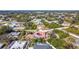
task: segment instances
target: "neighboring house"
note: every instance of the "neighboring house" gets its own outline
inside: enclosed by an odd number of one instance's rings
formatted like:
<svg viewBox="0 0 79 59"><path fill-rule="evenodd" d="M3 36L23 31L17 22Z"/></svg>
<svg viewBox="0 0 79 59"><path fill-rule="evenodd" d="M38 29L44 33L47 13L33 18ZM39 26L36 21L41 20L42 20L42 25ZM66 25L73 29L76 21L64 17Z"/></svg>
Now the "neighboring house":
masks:
<svg viewBox="0 0 79 59"><path fill-rule="evenodd" d="M34 16L28 16L32 19L37 18Z"/></svg>
<svg viewBox="0 0 79 59"><path fill-rule="evenodd" d="M45 25L41 25L43 24L37 26L37 30L44 30L45 29Z"/></svg>
<svg viewBox="0 0 79 59"><path fill-rule="evenodd" d="M70 26L70 23L64 21L61 25L64 26Z"/></svg>
<svg viewBox="0 0 79 59"><path fill-rule="evenodd" d="M38 31L34 33L34 37L37 38L45 38L46 37L46 33L42 31Z"/></svg>
<svg viewBox="0 0 79 59"><path fill-rule="evenodd" d="M20 34L20 32L11 32L9 35L9 37L13 37L17 38Z"/></svg>
<svg viewBox="0 0 79 59"><path fill-rule="evenodd" d="M24 22L22 22L12 21L9 26L12 27L19 27L23 26Z"/></svg>
<svg viewBox="0 0 79 59"><path fill-rule="evenodd" d="M36 49L52 49L52 48L49 44L43 43L35 43L33 48Z"/></svg>
<svg viewBox="0 0 79 59"><path fill-rule="evenodd" d="M0 26L8 26L8 22L3 20L0 20Z"/></svg>
<svg viewBox="0 0 79 59"><path fill-rule="evenodd" d="M1 20L2 19L6 19L4 18L7 17L7 15L0 15Z"/></svg>
<svg viewBox="0 0 79 59"><path fill-rule="evenodd" d="M33 22L37 25L42 24L41 19L33 19L32 22Z"/></svg>
<svg viewBox="0 0 79 59"><path fill-rule="evenodd" d="M18 22L14 21L10 23L9 27L14 28L12 29L16 31L25 29L24 24L24 22Z"/></svg>
<svg viewBox="0 0 79 59"><path fill-rule="evenodd" d="M28 41L13 41L8 47L8 48L13 49L22 49L26 48L27 42Z"/></svg>

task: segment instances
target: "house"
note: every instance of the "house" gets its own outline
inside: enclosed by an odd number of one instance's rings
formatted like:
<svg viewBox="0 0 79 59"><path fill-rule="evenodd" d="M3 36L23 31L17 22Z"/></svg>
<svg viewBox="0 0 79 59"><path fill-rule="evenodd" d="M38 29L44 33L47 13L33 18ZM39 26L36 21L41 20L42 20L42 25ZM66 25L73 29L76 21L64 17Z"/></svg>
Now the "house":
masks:
<svg viewBox="0 0 79 59"><path fill-rule="evenodd" d="M64 26L70 26L70 23L64 21L61 25Z"/></svg>
<svg viewBox="0 0 79 59"><path fill-rule="evenodd" d="M0 20L0 26L8 26L8 22L3 20Z"/></svg>
<svg viewBox="0 0 79 59"><path fill-rule="evenodd" d="M24 22L22 22L12 21L9 26L12 27L19 27L23 26Z"/></svg>
<svg viewBox="0 0 79 59"><path fill-rule="evenodd" d="M13 37L17 38L20 34L20 32L11 32L9 35L9 37Z"/></svg>
<svg viewBox="0 0 79 59"><path fill-rule="evenodd" d="M27 42L28 41L13 41L8 47L8 48L13 49L22 49L26 48Z"/></svg>
<svg viewBox="0 0 79 59"><path fill-rule="evenodd" d="M52 49L52 48L49 44L43 43L35 43L33 48L36 49Z"/></svg>
<svg viewBox="0 0 79 59"><path fill-rule="evenodd" d="M0 18L2 19L6 19L4 18L8 16L6 15L1 15L0 13Z"/></svg>
<svg viewBox="0 0 79 59"><path fill-rule="evenodd" d="M16 31L25 29L24 24L24 22L20 22L14 21L10 23L9 26L9 27L14 28L12 29Z"/></svg>
<svg viewBox="0 0 79 59"><path fill-rule="evenodd" d="M41 19L33 19L32 22L33 22L37 25L42 24Z"/></svg>
<svg viewBox="0 0 79 59"><path fill-rule="evenodd" d="M44 30L45 29L45 25L41 24L37 26L37 30Z"/></svg>
<svg viewBox="0 0 79 59"><path fill-rule="evenodd" d="M1 20L0 18L0 22L3 22L2 18Z"/></svg>
<svg viewBox="0 0 79 59"><path fill-rule="evenodd" d="M34 37L37 38L45 38L46 37L46 33L45 32L41 30L42 31L38 31L34 33Z"/></svg>

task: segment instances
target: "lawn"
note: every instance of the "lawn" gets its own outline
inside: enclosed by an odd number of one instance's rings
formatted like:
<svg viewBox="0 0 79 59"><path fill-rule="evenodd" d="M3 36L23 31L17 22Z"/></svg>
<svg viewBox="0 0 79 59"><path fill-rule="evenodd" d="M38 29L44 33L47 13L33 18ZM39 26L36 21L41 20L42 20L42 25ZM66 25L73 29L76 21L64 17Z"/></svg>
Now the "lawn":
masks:
<svg viewBox="0 0 79 59"><path fill-rule="evenodd" d="M78 48L75 46L71 43L64 41L66 40L54 38L50 38L49 37L48 42L56 48L59 49L71 49Z"/></svg>
<svg viewBox="0 0 79 59"><path fill-rule="evenodd" d="M65 38L69 36L70 35L60 30L54 30L56 34L57 33L59 35L60 39L61 39Z"/></svg>
<svg viewBox="0 0 79 59"><path fill-rule="evenodd" d="M56 48L60 49L64 49L67 44L64 40L60 39L55 39L52 38L48 39L48 42Z"/></svg>
<svg viewBox="0 0 79 59"><path fill-rule="evenodd" d="M48 17L47 19L48 21L52 21L59 20L55 17Z"/></svg>
<svg viewBox="0 0 79 59"><path fill-rule="evenodd" d="M62 27L60 24L52 23L47 26L50 28L57 28Z"/></svg>
<svg viewBox="0 0 79 59"><path fill-rule="evenodd" d="M70 28L65 29L66 31L79 35L79 29L74 27L70 27Z"/></svg>

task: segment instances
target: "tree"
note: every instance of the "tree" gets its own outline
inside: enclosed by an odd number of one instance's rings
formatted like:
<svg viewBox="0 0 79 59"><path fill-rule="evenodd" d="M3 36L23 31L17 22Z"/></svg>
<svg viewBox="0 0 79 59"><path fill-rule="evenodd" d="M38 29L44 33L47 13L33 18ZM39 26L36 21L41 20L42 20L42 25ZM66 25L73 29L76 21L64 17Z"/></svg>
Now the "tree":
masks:
<svg viewBox="0 0 79 59"><path fill-rule="evenodd" d="M6 26L2 26L4 27L1 27L0 31L0 35L5 34L3 33L7 33L6 32L9 28Z"/></svg>
<svg viewBox="0 0 79 59"><path fill-rule="evenodd" d="M35 23L29 22L25 24L27 30L28 29L36 29L37 27L37 25L33 24Z"/></svg>
<svg viewBox="0 0 79 59"><path fill-rule="evenodd" d="M44 39L40 38L35 38L37 39L33 39L34 44L35 43L39 42L40 43L45 43L46 41Z"/></svg>

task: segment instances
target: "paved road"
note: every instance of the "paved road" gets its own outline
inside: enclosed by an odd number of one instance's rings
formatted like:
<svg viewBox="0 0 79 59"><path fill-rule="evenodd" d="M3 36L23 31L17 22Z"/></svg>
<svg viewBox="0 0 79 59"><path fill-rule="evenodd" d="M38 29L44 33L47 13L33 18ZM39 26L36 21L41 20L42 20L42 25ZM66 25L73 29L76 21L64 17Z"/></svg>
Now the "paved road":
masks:
<svg viewBox="0 0 79 59"><path fill-rule="evenodd" d="M59 27L61 28L57 28L55 29L61 30L69 28L67 27Z"/></svg>

